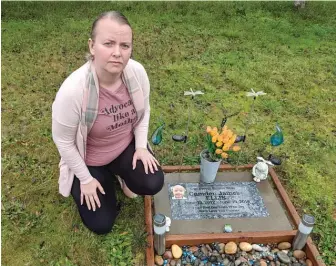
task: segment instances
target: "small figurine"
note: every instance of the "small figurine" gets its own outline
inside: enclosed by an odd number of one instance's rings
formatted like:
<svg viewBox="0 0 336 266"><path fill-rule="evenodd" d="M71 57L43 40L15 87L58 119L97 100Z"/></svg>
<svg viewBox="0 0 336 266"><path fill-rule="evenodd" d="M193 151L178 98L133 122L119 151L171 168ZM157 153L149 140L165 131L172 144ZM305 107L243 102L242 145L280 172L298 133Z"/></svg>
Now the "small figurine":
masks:
<svg viewBox="0 0 336 266"><path fill-rule="evenodd" d="M253 180L256 182L261 182L259 181L267 179L268 173L269 168L268 167L269 165L273 166L273 163L264 159L261 157L257 157L258 163L253 166L252 171L252 175L254 176Z"/></svg>
<svg viewBox="0 0 336 266"><path fill-rule="evenodd" d="M170 231L171 221L170 217L166 216L166 232L169 232Z"/></svg>
<svg viewBox="0 0 336 266"><path fill-rule="evenodd" d="M229 224L225 224L223 232L224 231L226 233L230 233L234 230L232 230L232 226Z"/></svg>

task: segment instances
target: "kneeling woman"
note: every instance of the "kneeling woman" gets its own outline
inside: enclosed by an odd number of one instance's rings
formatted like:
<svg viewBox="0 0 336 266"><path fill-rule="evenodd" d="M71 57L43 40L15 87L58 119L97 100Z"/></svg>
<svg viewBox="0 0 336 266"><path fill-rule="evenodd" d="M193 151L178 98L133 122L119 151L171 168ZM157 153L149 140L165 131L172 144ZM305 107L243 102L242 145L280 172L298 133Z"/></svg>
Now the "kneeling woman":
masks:
<svg viewBox="0 0 336 266"><path fill-rule="evenodd" d="M67 197L71 194L76 203L83 222L89 229L98 234L104 234L111 231L118 212L114 182L116 174L125 194L131 198L137 195L153 195L159 192L163 186L164 178L162 170L147 145L147 138L150 112L149 99L150 86L147 74L143 66L134 60L130 59L132 52L132 30L128 21L121 13L113 11L104 13L94 21L89 42L90 60L70 75L63 83L57 94L52 107L52 131L53 139L61 156L59 185L60 193Z"/></svg>

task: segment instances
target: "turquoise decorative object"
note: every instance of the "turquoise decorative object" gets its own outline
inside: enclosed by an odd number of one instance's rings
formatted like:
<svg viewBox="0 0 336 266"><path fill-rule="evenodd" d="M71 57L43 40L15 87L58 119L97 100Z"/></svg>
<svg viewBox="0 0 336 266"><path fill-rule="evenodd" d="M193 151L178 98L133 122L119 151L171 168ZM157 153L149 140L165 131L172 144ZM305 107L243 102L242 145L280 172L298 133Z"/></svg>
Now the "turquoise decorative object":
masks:
<svg viewBox="0 0 336 266"><path fill-rule="evenodd" d="M154 145L157 145L161 143L162 141L162 134L165 123L164 123L156 129L152 135L151 140Z"/></svg>
<svg viewBox="0 0 336 266"><path fill-rule="evenodd" d="M276 128L276 132L271 136L270 141L272 146L278 146L282 144L284 140L284 137L281 129L277 123Z"/></svg>

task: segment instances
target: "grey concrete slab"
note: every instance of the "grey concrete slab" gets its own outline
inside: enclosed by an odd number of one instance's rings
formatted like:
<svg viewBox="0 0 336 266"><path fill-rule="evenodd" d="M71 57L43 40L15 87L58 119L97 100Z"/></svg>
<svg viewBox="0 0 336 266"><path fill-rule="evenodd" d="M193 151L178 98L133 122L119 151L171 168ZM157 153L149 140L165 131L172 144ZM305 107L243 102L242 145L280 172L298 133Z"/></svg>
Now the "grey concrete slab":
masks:
<svg viewBox="0 0 336 266"><path fill-rule="evenodd" d="M266 231L294 230L283 208L281 203L271 185L271 183L268 179L257 184L258 189L269 214L269 217L247 218L206 219L198 220L172 220L172 224L170 230L170 234L181 234L204 233L222 233L225 224L231 224L233 232ZM162 213L170 217L171 217L171 212L168 188L168 183L198 183L200 178L200 173L195 173L169 173L165 175L165 183L163 188L159 193L154 196L154 213ZM246 171L247 172L218 172L215 182L247 182L252 181L252 177L251 173Z"/></svg>

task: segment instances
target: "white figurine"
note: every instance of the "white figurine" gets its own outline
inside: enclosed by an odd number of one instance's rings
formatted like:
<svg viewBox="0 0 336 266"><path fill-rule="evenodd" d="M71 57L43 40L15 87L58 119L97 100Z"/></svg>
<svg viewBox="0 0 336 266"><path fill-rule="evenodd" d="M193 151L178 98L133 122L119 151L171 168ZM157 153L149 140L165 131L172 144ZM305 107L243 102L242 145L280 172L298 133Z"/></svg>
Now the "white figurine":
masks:
<svg viewBox="0 0 336 266"><path fill-rule="evenodd" d="M166 216L166 232L169 232L170 231L171 221L170 217Z"/></svg>
<svg viewBox="0 0 336 266"><path fill-rule="evenodd" d="M273 166L272 162L266 160L261 157L257 157L258 163L253 166L252 171L252 175L254 176L253 180L256 182L260 182L262 180L266 180L268 175L268 171L269 169L268 167L269 165Z"/></svg>

